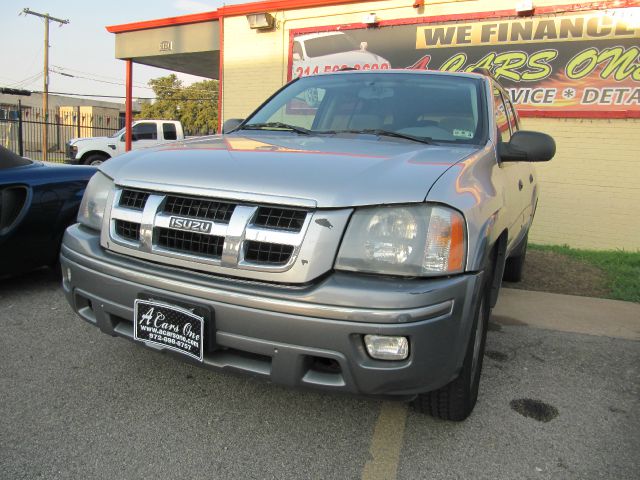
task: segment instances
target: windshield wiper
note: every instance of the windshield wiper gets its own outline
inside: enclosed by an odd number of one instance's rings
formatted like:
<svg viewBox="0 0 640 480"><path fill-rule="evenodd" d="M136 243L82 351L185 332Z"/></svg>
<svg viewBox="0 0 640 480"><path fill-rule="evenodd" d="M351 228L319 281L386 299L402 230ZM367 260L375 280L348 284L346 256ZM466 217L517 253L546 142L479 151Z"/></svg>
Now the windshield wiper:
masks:
<svg viewBox="0 0 640 480"><path fill-rule="evenodd" d="M342 130L320 131L313 131L313 133L324 134L352 133L355 134L371 134L379 136L385 136L399 138L426 144L434 144L432 138L428 137L420 137L387 130L381 129L364 129L358 130L352 129L354 130Z"/></svg>
<svg viewBox="0 0 640 480"><path fill-rule="evenodd" d="M309 129L288 124L281 122L270 122L266 123L260 123L248 124L243 126L238 129L241 130L287 130L296 132L296 133L308 135L311 133Z"/></svg>

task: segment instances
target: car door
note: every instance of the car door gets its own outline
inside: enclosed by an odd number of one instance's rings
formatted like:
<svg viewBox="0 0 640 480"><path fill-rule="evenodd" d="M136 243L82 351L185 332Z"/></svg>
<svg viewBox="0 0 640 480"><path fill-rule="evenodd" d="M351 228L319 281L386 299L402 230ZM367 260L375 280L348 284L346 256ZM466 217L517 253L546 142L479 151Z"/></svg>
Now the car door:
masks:
<svg viewBox="0 0 640 480"><path fill-rule="evenodd" d="M132 132L132 150L158 145L158 125L154 122L146 122L142 121L133 125Z"/></svg>
<svg viewBox="0 0 640 480"><path fill-rule="evenodd" d="M109 139L107 146L112 157L114 157L122 154L126 152L125 145L125 136L124 129L119 130L114 136Z"/></svg>
<svg viewBox="0 0 640 480"><path fill-rule="evenodd" d="M518 162L521 171L522 179L522 185L521 196L523 203L523 227L526 232L531 224L538 195L536 174L534 166L531 162ZM505 96L505 103L507 110L507 114L512 135L520 129L520 121L516 111L511 101Z"/></svg>
<svg viewBox="0 0 640 480"><path fill-rule="evenodd" d="M503 189L503 204L505 205L509 221L508 244L508 251L516 246L523 236L525 231L524 226L525 195L524 188L525 177L528 173L528 164L524 162L501 162L498 157L499 167L502 173L504 182ZM509 142L512 134L512 126L509 119L507 97L495 84L493 88L494 106L494 112L497 130L497 143Z"/></svg>

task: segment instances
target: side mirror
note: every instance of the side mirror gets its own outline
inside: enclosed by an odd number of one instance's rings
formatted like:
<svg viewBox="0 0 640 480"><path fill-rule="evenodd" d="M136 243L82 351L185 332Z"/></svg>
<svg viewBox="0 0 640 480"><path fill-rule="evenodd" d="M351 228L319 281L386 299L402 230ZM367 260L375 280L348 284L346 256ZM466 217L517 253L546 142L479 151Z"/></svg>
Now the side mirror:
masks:
<svg viewBox="0 0 640 480"><path fill-rule="evenodd" d="M367 50L368 46L368 42L364 41L363 40L360 44L360 50L364 51Z"/></svg>
<svg viewBox="0 0 640 480"><path fill-rule="evenodd" d="M500 143L498 147L498 153L501 161L519 161L538 162L549 161L554 157L556 150L555 142L551 136L540 132L522 130L514 133L508 143Z"/></svg>
<svg viewBox="0 0 640 480"><path fill-rule="evenodd" d="M225 134L230 132L237 128L244 120L244 119L243 119L234 118L226 120L223 124L222 133Z"/></svg>
<svg viewBox="0 0 640 480"><path fill-rule="evenodd" d="M292 58L294 61L298 61L302 60L302 58L299 52L294 52L292 56Z"/></svg>
<svg viewBox="0 0 640 480"><path fill-rule="evenodd" d="M125 142L125 140L126 134L122 134L120 138L120 142Z"/></svg>

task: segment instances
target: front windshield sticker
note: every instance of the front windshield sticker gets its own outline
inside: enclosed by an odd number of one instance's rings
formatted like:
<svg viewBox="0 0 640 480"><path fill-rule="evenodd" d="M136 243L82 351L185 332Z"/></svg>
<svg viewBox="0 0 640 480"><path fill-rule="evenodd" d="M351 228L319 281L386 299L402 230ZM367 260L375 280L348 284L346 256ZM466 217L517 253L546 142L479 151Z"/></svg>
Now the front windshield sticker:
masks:
<svg viewBox="0 0 640 480"><path fill-rule="evenodd" d="M408 69L470 72L477 69L488 69L506 89L519 112L529 110L552 116L568 112L598 112L602 116L624 112L640 114L640 8L612 8L611 9L560 13L541 16L502 17L450 22L389 22L377 28L353 28L348 25L323 26L321 31L310 33L309 29L293 33L289 78L334 72L346 68L361 70ZM371 98L382 98L378 93L361 92Z"/></svg>
<svg viewBox="0 0 640 480"><path fill-rule="evenodd" d="M473 138L473 132L466 130L457 129L453 129L452 134L454 137L465 138L469 138L469 139Z"/></svg>

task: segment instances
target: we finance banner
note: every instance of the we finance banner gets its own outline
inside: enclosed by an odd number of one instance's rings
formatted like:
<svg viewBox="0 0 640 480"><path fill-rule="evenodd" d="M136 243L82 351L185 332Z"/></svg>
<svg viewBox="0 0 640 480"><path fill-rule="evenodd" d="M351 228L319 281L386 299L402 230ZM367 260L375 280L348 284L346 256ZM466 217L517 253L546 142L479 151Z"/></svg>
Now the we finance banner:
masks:
<svg viewBox="0 0 640 480"><path fill-rule="evenodd" d="M488 68L507 90L520 111L532 110L538 112L602 112L640 114L640 7L558 14L435 23L425 19L423 23L397 24L386 23L376 28L347 28L335 27L329 31L293 31L290 70L291 78L339 70L346 67L368 70L395 68L442 70L468 72L480 68Z"/></svg>

